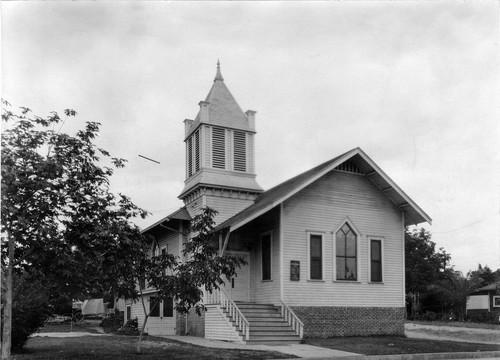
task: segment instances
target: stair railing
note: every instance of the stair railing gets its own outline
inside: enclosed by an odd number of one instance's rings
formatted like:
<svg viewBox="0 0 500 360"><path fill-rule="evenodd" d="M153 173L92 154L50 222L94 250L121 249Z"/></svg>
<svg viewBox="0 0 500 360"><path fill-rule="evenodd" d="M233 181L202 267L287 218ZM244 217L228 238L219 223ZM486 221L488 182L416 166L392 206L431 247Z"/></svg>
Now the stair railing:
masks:
<svg viewBox="0 0 500 360"><path fill-rule="evenodd" d="M215 290L211 293L205 291L205 302L208 304L214 304L218 303L226 312L228 312L231 319L237 326L238 330L242 332L247 342L249 338L250 329L248 321L234 302L224 289L220 288L219 290Z"/></svg>
<svg viewBox="0 0 500 360"><path fill-rule="evenodd" d="M303 332L304 326L302 322L293 311L293 310L286 305L282 300L280 300L281 306L281 315L289 325L294 330L297 335L299 335L300 340L304 339L303 338Z"/></svg>

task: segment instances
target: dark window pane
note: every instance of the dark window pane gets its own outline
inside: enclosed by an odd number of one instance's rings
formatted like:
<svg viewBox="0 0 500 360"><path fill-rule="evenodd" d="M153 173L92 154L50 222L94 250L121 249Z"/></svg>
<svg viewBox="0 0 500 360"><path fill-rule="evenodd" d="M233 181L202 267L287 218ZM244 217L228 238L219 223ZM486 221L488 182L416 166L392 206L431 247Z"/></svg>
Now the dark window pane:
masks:
<svg viewBox="0 0 500 360"><path fill-rule="evenodd" d="M271 278L271 237L270 235L266 235L261 238L262 240L262 279L265 280L270 280Z"/></svg>
<svg viewBox="0 0 500 360"><path fill-rule="evenodd" d="M382 282L382 263L381 244L381 240L371 240L370 247L371 245L371 282Z"/></svg>
<svg viewBox="0 0 500 360"><path fill-rule="evenodd" d="M381 259L381 242L378 240L372 240L371 243L371 259L380 261Z"/></svg>
<svg viewBox="0 0 500 360"><path fill-rule="evenodd" d="M167 299L163 300L163 317L173 317L173 299L171 298L165 298Z"/></svg>
<svg viewBox="0 0 500 360"><path fill-rule="evenodd" d="M158 317L160 316L159 312L159 304L157 304L156 303L157 301L158 300L154 297L150 297L150 309L152 309L150 313L150 317ZM151 307L153 307L154 305L154 308Z"/></svg>
<svg viewBox="0 0 500 360"><path fill-rule="evenodd" d="M380 282L382 281L381 264L380 262L372 262L371 265L371 281L374 282Z"/></svg>
<svg viewBox="0 0 500 360"><path fill-rule="evenodd" d="M311 279L315 279L320 280L322 279L322 266L321 259L311 259Z"/></svg>
<svg viewBox="0 0 500 360"><path fill-rule="evenodd" d="M315 235L311 235L310 240L310 251L311 257L320 257L321 259L322 251L321 240L322 240L321 236Z"/></svg>
<svg viewBox="0 0 500 360"><path fill-rule="evenodd" d="M131 318L131 306L127 306L126 309L126 320L130 320Z"/></svg>
<svg viewBox="0 0 500 360"><path fill-rule="evenodd" d="M344 234L342 231L338 231L336 235L336 255L339 256L345 256L345 241Z"/></svg>
<svg viewBox="0 0 500 360"><path fill-rule="evenodd" d="M310 278L313 279L318 279L318 280L322 279L322 235L310 235Z"/></svg>
<svg viewBox="0 0 500 360"><path fill-rule="evenodd" d="M356 236L351 232L346 235L346 256L355 257L356 255Z"/></svg>
<svg viewBox="0 0 500 360"><path fill-rule="evenodd" d="M336 270L336 274L337 280L345 280L345 258L343 257L337 257Z"/></svg>
<svg viewBox="0 0 500 360"><path fill-rule="evenodd" d="M357 274L356 259L354 258L346 258L346 275L345 279L348 280L357 280Z"/></svg>

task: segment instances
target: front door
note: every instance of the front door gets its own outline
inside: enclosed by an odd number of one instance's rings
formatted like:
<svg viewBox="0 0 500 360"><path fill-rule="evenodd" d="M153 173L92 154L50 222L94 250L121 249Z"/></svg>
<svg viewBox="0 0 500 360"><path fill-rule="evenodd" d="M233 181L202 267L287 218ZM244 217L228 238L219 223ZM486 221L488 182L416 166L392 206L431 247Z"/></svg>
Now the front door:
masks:
<svg viewBox="0 0 500 360"><path fill-rule="evenodd" d="M225 290L231 297L233 301L250 301L250 253L233 253L233 255L240 256L244 258L247 264L240 267L236 272L237 276L230 279L230 281L226 281Z"/></svg>
<svg viewBox="0 0 500 360"><path fill-rule="evenodd" d="M151 311L147 326L147 330L150 335L175 335L175 319L173 305L173 300L170 298L162 301L155 307ZM149 297L149 306L153 306L156 301L156 297Z"/></svg>

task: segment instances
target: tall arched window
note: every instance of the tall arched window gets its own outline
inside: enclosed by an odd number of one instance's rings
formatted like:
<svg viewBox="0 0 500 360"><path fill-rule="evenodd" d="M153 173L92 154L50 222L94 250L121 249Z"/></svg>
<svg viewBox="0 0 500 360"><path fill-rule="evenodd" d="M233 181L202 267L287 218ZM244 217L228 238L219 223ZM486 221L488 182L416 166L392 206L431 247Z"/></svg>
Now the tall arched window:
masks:
<svg viewBox="0 0 500 360"><path fill-rule="evenodd" d="M347 222L345 223L336 234L336 279L340 280L357 281L357 236Z"/></svg>

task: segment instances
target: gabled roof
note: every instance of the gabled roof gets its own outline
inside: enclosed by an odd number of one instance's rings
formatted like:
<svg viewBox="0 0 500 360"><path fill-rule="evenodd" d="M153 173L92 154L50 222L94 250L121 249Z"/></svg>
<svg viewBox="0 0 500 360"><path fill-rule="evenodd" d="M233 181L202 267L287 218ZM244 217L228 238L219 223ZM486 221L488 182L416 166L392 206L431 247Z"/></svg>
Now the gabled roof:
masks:
<svg viewBox="0 0 500 360"><path fill-rule="evenodd" d="M204 101L209 102L208 109L208 124L229 128L252 132L256 132L250 126L247 116L245 115L225 84L220 71L220 65L218 62L216 75L213 85ZM198 128L201 123L201 115L199 111L186 136L186 139Z"/></svg>
<svg viewBox="0 0 500 360"><path fill-rule="evenodd" d="M142 233L145 233L155 228L161 224L167 222L171 220L182 220L191 221L192 219L190 215L185 207L182 207L171 214L165 217L153 224L142 230Z"/></svg>
<svg viewBox="0 0 500 360"><path fill-rule="evenodd" d="M405 226L426 222L431 223L432 219L382 171L365 152L358 147L347 152L313 168L282 183L259 195L255 203L221 224L215 229L219 230L229 228L233 231L261 215L270 210L331 171L343 163L349 160L353 162L380 190L384 192L389 199L405 213Z"/></svg>

